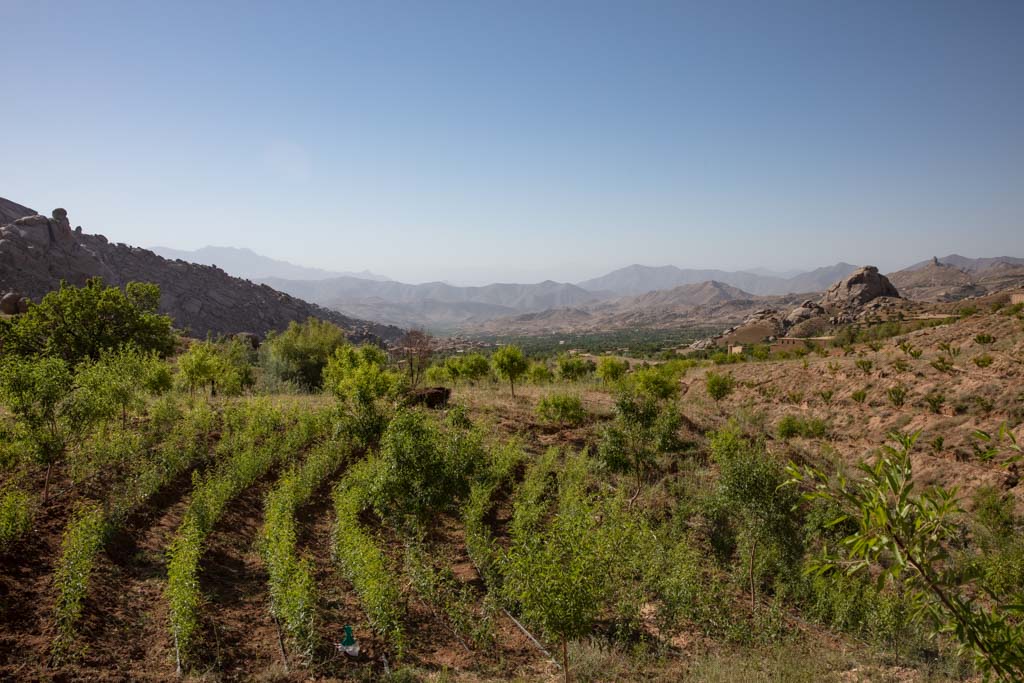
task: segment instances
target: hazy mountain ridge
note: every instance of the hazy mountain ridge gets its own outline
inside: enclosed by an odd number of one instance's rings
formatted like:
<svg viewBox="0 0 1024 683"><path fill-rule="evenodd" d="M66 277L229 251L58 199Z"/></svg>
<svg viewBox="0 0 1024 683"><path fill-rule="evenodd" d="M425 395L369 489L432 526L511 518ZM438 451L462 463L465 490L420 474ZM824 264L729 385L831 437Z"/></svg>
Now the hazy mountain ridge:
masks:
<svg viewBox="0 0 1024 683"><path fill-rule="evenodd" d="M360 311L377 319L407 326L422 326L435 329L477 320L484 320L505 315L578 305L598 301L600 297L575 285L550 281L532 284L499 283L483 286L462 287L436 282L415 285L391 281L378 282L352 277L338 277L324 280L290 280L269 277L261 281L273 287L310 301L342 311Z"/></svg>
<svg viewBox="0 0 1024 683"><path fill-rule="evenodd" d="M254 280L269 278L277 278L303 280L324 279L341 276L349 276L376 281L387 281L391 278L366 271L354 273L332 271L298 265L285 261L262 255L248 248L209 245L196 250L181 250L160 246L152 247L151 251L170 260L180 259L187 262L205 265L215 265L233 276Z"/></svg>
<svg viewBox="0 0 1024 683"><path fill-rule="evenodd" d="M852 264L840 263L802 273L788 278L748 271L726 271L714 269L682 269L672 265L656 267L635 264L613 271L605 275L578 283L580 287L592 291L609 291L621 295L634 295L708 281L718 281L757 295L774 295L823 290L836 280L844 277L856 269Z"/></svg>

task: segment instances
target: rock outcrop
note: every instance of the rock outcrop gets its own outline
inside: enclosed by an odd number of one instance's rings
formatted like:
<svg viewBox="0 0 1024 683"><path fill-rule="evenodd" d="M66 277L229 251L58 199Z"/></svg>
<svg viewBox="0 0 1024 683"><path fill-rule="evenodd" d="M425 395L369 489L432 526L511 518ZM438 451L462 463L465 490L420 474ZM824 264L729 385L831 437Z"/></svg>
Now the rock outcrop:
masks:
<svg viewBox="0 0 1024 683"><path fill-rule="evenodd" d="M65 209L55 209L49 218L36 214L19 217L0 228L0 292L15 291L36 301L59 287L61 280L80 286L89 278L99 276L109 285L123 286L131 281L152 282L161 287L161 311L171 316L177 326L198 337L249 332L262 336L271 330L283 329L293 320L300 321L312 316L333 322L341 327L355 340L378 338L391 341L403 333L399 328L354 319L247 280L232 277L219 268L167 260L148 250L119 243L111 244L102 234L84 234L80 228L72 229ZM20 206L0 199L0 209ZM21 207L9 210L13 215L27 209Z"/></svg>
<svg viewBox="0 0 1024 683"><path fill-rule="evenodd" d="M827 290L819 302L820 306L828 310L843 310L860 307L879 297L888 297L899 298L900 294L888 278L880 274L876 266L864 266L855 271L847 277L836 282Z"/></svg>

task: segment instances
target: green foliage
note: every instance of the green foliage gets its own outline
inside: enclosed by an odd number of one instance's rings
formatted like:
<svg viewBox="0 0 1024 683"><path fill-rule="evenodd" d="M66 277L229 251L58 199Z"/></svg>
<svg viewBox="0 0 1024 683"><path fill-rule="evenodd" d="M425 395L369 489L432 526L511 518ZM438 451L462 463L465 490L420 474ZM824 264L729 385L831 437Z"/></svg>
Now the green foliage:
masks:
<svg viewBox="0 0 1024 683"><path fill-rule="evenodd" d="M935 632L952 633L964 650L971 652L981 671L1015 681L1024 675L1024 630L1017 617L1020 608L1004 601L974 573L958 571L950 559L950 550L957 542L959 531L956 519L963 512L954 492L938 487L914 490L910 454L918 435L891 434L894 444L885 446L873 464L860 464L861 479L853 483L840 476L835 483L817 469L790 467L791 481L811 487L805 497L831 502L841 510L833 522L854 521L856 529L840 542L841 555L825 554L811 565L811 570L820 574L831 573L842 567L845 573L876 572L879 587L888 582L898 586L908 597L913 618L928 618ZM982 602L972 598L979 591L988 592L994 600Z"/></svg>
<svg viewBox="0 0 1024 683"><path fill-rule="evenodd" d="M64 455L69 446L83 438L95 423L102 405L83 392L75 391L74 379L68 365L64 360L54 357L25 358L10 356L0 360L0 401L13 413L20 436L26 439L36 460L47 466L47 485L49 478L50 467ZM44 484L44 499L48 489Z"/></svg>
<svg viewBox="0 0 1024 683"><path fill-rule="evenodd" d="M557 365L559 376L562 380L571 381L577 381L595 372L596 368L596 364L592 360L579 356L566 354L560 356L557 360Z"/></svg>
<svg viewBox="0 0 1024 683"><path fill-rule="evenodd" d="M422 524L434 515L455 505L467 495L472 475L482 467L485 455L480 433L453 428L441 431L425 413L413 410L400 410L391 421L382 438L375 477L367 485L366 493L368 501L381 518L393 520L400 524Z"/></svg>
<svg viewBox="0 0 1024 683"><path fill-rule="evenodd" d="M464 645L469 640L478 651L494 646L495 641L494 627L486 601L482 609L477 606L481 603L481 596L472 586L458 580L450 568L437 569L431 559L429 550L421 540L411 540L406 543L404 555L404 569L412 588L426 603L435 614L440 613L441 619Z"/></svg>
<svg viewBox="0 0 1024 683"><path fill-rule="evenodd" d="M807 438L823 438L828 433L828 425L823 419L810 417L804 418L800 416L791 414L783 416L776 427L776 432L779 439L788 439L797 436L801 436Z"/></svg>
<svg viewBox="0 0 1024 683"><path fill-rule="evenodd" d="M571 394L558 393L545 396L538 401L535 411L539 418L546 423L567 426L579 426L587 420L587 413L579 396Z"/></svg>
<svg viewBox="0 0 1024 683"><path fill-rule="evenodd" d="M254 376L249 357L249 347L242 339L235 339L221 342L199 342L192 344L189 348L177 361L182 384L192 392L205 386L209 386L211 395L216 396L219 387L221 392L227 395L238 395L254 384Z"/></svg>
<svg viewBox="0 0 1024 683"><path fill-rule="evenodd" d="M545 362L531 362L526 374L528 381L534 384L546 384L552 382L554 378L553 372L549 368Z"/></svg>
<svg viewBox="0 0 1024 683"><path fill-rule="evenodd" d="M709 396L716 401L720 401L732 393L735 387L735 380L731 374L720 374L708 371L705 380L706 386Z"/></svg>
<svg viewBox="0 0 1024 683"><path fill-rule="evenodd" d="M168 552L168 580L165 592L170 608L170 625L180 669L193 656L202 600L198 580L199 564L206 537L224 511L228 503L263 476L275 465L284 461L310 441L313 435L300 424L282 433L286 426L283 414L263 403L253 402L239 409L237 414L225 416L226 426L234 432L222 439L218 449L231 454L215 470L204 475L193 474L193 495Z"/></svg>
<svg viewBox="0 0 1024 683"><path fill-rule="evenodd" d="M597 364L596 371L597 376L604 382L610 384L614 384L624 377L629 370L629 364L627 361L608 356L600 358Z"/></svg>
<svg viewBox="0 0 1024 683"><path fill-rule="evenodd" d="M681 367L677 364L668 363L640 368L631 374L628 379L635 391L658 400L674 399L679 394L679 379L685 371L685 366Z"/></svg>
<svg viewBox="0 0 1024 683"><path fill-rule="evenodd" d="M859 369L865 374L870 374L873 368L873 363L871 360L862 358L855 361L855 366Z"/></svg>
<svg viewBox="0 0 1024 683"><path fill-rule="evenodd" d="M751 594L752 612L755 604L757 585L767 579L791 576L802 551L797 521L792 512L798 499L792 491L781 487L786 481L786 470L766 452L762 445L747 441L733 426L712 434L710 441L710 452L720 471L716 496L739 532L739 548L746 557L746 572Z"/></svg>
<svg viewBox="0 0 1024 683"><path fill-rule="evenodd" d="M396 396L404 389L405 383L403 376L387 367L387 357L384 351L374 345L352 346L346 345L337 348L329 360L323 372L324 387L331 392L340 400L349 420L349 432L364 446L373 445L380 436L387 422L387 413L382 400Z"/></svg>
<svg viewBox="0 0 1024 683"><path fill-rule="evenodd" d="M387 560L371 536L360 527L360 515L368 506L370 488L374 479L380 476L381 461L371 458L352 467L334 492L334 504L337 521L334 534L334 553L343 574L353 585L363 605L373 629L386 640L400 659L405 647L405 634L402 622L406 609L396 575L388 566Z"/></svg>
<svg viewBox="0 0 1024 683"><path fill-rule="evenodd" d="M995 338L990 334L984 333L980 333L974 337L975 342L982 345L989 345L995 342Z"/></svg>
<svg viewBox="0 0 1024 683"><path fill-rule="evenodd" d="M603 525L596 513L597 503L586 490L587 457L582 454L568 457L558 477L558 497L550 502L525 487L515 505L511 544L502 561L505 579L502 592L509 601L518 606L524 619L542 629L543 633L564 643L589 633L597 616L612 594L613 565L618 555L607 526ZM548 507L553 507L553 515L547 515ZM538 465L546 470L547 464L543 462Z"/></svg>
<svg viewBox="0 0 1024 683"><path fill-rule="evenodd" d="M97 418L108 420L119 416L124 427L129 413L141 409L143 402L143 392L162 393L170 387L170 372L167 364L154 353L144 353L132 347L125 347L118 351L102 353L99 361L85 361L79 367L75 375L75 384L80 398L89 402Z"/></svg>
<svg viewBox="0 0 1024 683"><path fill-rule="evenodd" d="M69 524L63 538L61 559L54 574L54 581L57 594L55 613L56 634L53 641L51 651L54 660L59 663L75 655L73 651L77 623L81 617L88 588L88 580L97 554L101 548L108 530L103 511L99 506L89 505L78 509Z"/></svg>
<svg viewBox="0 0 1024 683"><path fill-rule="evenodd" d="M950 373L954 367L953 363L945 357L940 357L935 359L931 362L931 366L939 372Z"/></svg>
<svg viewBox="0 0 1024 683"><path fill-rule="evenodd" d="M329 360L339 348L347 345L344 331L332 323L313 318L301 323L292 321L283 333L270 332L260 349L260 362L265 372L280 382L293 384L306 391L318 390L323 385L323 372Z"/></svg>
<svg viewBox="0 0 1024 683"><path fill-rule="evenodd" d="M59 358L71 367L86 359L98 360L103 351L119 349L124 346L133 346L144 352L155 352L164 357L172 352L175 341L170 318L157 313L160 294L158 285L133 282L127 284L124 291L116 287L105 287L100 278L92 278L82 287L75 287L62 282L60 289L47 294L39 304L31 306L26 313L7 319L0 319L0 345L5 355L25 357L43 356Z"/></svg>
<svg viewBox="0 0 1024 683"><path fill-rule="evenodd" d="M680 415L673 404L659 400L650 394L638 392L631 387L622 387L616 396L614 421L603 431L599 448L599 456L606 467L613 471L624 471L632 469L636 478L637 492L641 488L645 471L654 464L658 455L677 451L681 446L677 434L680 424Z"/></svg>
<svg viewBox="0 0 1024 683"><path fill-rule="evenodd" d="M471 353L463 356L459 359L459 377L464 378L472 383L486 378L490 375L491 369L491 363L486 357L478 353Z"/></svg>
<svg viewBox="0 0 1024 683"><path fill-rule="evenodd" d="M993 363L994 359L991 355L986 353L987 354L982 354L972 359L976 366L980 368L987 368Z"/></svg>
<svg viewBox="0 0 1024 683"><path fill-rule="evenodd" d="M924 398L925 401L932 413L939 414L946 400L945 395L939 391L933 390L927 394Z"/></svg>
<svg viewBox="0 0 1024 683"><path fill-rule="evenodd" d="M894 407L901 407L904 405L907 394L907 388L901 385L897 385L887 389L887 396Z"/></svg>
<svg viewBox="0 0 1024 683"><path fill-rule="evenodd" d="M31 526L35 513L35 500L30 494L13 485L8 485L0 489L0 552L4 551L27 532Z"/></svg>
<svg viewBox="0 0 1024 683"><path fill-rule="evenodd" d="M517 346L507 345L496 350L491 358L491 363L497 375L501 378L509 382L512 395L514 398L514 388L516 381L528 370L528 363L521 349Z"/></svg>
<svg viewBox="0 0 1024 683"><path fill-rule="evenodd" d="M489 588L495 589L501 586L501 575L498 569L499 547L492 535L486 519L493 507L495 494L510 479L519 465L525 460L525 455L518 443L508 443L492 452L487 468L481 472L472 485L462 510L462 517L465 528L465 543L468 555Z"/></svg>
<svg viewBox="0 0 1024 683"><path fill-rule="evenodd" d="M306 661L310 662L319 644L316 583L312 564L308 559L300 558L297 552L298 526L296 516L298 509L308 501L320 485L343 464L352 450L346 443L335 441L329 441L315 448L300 466L293 465L282 477L266 499L263 529L261 533L261 553L268 571L271 610Z"/></svg>
<svg viewBox="0 0 1024 683"><path fill-rule="evenodd" d="M851 392L851 399L858 404L862 404L866 401L867 393L866 389L861 389Z"/></svg>

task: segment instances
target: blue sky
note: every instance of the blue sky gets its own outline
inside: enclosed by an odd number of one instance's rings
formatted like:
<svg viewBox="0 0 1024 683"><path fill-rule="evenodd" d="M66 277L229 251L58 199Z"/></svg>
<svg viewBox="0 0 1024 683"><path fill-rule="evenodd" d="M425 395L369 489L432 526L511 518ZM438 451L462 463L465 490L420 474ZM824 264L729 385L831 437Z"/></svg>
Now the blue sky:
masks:
<svg viewBox="0 0 1024 683"><path fill-rule="evenodd" d="M576 280L632 263L727 268L809 268L842 260L894 269L935 254L1024 255L1024 2L569 2L60 2L0 0L5 47L0 62L0 195L44 211L64 205L74 225L132 244L195 248L208 244L241 246L303 264L340 270L369 269L409 281L444 279L458 282Z"/></svg>

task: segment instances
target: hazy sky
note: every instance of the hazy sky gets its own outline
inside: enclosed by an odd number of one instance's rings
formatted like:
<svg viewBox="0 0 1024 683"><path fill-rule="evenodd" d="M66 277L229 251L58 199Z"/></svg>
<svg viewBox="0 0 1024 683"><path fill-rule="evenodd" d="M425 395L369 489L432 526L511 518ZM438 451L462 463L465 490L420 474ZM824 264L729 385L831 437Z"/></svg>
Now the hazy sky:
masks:
<svg viewBox="0 0 1024 683"><path fill-rule="evenodd" d="M74 225L132 244L195 248L208 244L242 246L302 264L340 270L372 270L409 281L576 280L632 263L727 268L809 268L842 260L893 269L935 254L1024 255L1024 1L671 2L625 1L461 2L59 2L0 0L4 45L0 66L0 195L44 211L64 205Z"/></svg>

